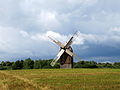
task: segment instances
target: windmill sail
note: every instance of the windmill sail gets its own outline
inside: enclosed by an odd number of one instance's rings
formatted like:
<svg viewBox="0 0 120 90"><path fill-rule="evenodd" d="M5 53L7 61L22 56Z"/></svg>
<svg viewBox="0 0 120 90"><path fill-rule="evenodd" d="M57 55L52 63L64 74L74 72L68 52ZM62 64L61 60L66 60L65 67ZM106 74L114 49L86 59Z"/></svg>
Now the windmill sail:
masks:
<svg viewBox="0 0 120 90"><path fill-rule="evenodd" d="M56 62L60 59L61 55L63 54L65 50L63 49L60 50L60 51L51 63L51 66L54 66Z"/></svg>
<svg viewBox="0 0 120 90"><path fill-rule="evenodd" d="M75 32L74 35L73 35L65 46L67 48L71 45L78 35L78 32Z"/></svg>
<svg viewBox="0 0 120 90"><path fill-rule="evenodd" d="M68 49L67 48L65 52L71 56L77 56L75 54Z"/></svg>
<svg viewBox="0 0 120 90"><path fill-rule="evenodd" d="M48 36L51 40L59 46L63 48L64 48L64 45L59 41L53 39L49 36Z"/></svg>

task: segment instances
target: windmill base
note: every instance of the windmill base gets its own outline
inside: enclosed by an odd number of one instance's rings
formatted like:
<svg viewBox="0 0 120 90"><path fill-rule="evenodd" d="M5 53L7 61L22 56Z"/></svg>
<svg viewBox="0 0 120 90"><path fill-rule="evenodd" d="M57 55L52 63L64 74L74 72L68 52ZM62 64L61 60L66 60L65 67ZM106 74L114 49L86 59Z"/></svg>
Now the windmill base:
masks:
<svg viewBox="0 0 120 90"><path fill-rule="evenodd" d="M72 64L64 64L59 66L61 67L59 68L66 69L64 68L68 69L66 68L72 68Z"/></svg>

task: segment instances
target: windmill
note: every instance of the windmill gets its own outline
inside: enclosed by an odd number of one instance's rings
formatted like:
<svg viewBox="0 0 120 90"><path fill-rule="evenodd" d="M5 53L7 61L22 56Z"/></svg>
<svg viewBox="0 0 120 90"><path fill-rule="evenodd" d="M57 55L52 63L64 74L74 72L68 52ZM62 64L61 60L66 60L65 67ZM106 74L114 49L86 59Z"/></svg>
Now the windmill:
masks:
<svg viewBox="0 0 120 90"><path fill-rule="evenodd" d="M70 39L65 45L60 42L61 41L55 40L49 36L48 37L55 43L59 46L60 46L60 50L56 57L55 57L51 63L51 66L54 66L59 59L60 63L60 68L72 68L73 66L73 56L75 56L77 55L73 53L73 49L72 49L71 45L78 35L78 31L77 33L76 31Z"/></svg>

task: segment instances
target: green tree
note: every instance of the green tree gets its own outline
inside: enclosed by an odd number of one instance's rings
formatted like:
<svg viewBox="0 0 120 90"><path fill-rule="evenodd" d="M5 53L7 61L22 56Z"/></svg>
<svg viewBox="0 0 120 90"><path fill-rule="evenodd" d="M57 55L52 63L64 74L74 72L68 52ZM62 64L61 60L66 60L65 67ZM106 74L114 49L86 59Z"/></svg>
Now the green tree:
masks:
<svg viewBox="0 0 120 90"><path fill-rule="evenodd" d="M22 69L23 67L23 60L20 61L18 60L12 64L12 69Z"/></svg>
<svg viewBox="0 0 120 90"><path fill-rule="evenodd" d="M41 68L41 64L40 60L35 60L34 63L34 68L36 69L40 69Z"/></svg>
<svg viewBox="0 0 120 90"><path fill-rule="evenodd" d="M2 66L6 66L6 64L3 60L1 63Z"/></svg>
<svg viewBox="0 0 120 90"><path fill-rule="evenodd" d="M4 66L3 67L0 63L0 70L4 70L5 69Z"/></svg>
<svg viewBox="0 0 120 90"><path fill-rule="evenodd" d="M34 65L34 61L29 58L27 60L26 58L24 62L23 63L23 68L26 69L33 69Z"/></svg>
<svg viewBox="0 0 120 90"><path fill-rule="evenodd" d="M116 68L120 68L120 62L117 62L113 64L113 67Z"/></svg>
<svg viewBox="0 0 120 90"><path fill-rule="evenodd" d="M93 61L80 61L76 63L74 63L74 68L98 68L97 65L97 63Z"/></svg>

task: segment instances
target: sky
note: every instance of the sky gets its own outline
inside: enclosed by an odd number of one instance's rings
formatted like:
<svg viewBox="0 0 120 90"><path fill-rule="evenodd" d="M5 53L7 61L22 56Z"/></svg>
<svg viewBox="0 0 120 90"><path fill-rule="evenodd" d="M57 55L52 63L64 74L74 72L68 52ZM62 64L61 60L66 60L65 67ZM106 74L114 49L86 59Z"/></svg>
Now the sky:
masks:
<svg viewBox="0 0 120 90"><path fill-rule="evenodd" d="M50 41L47 36L51 36L55 39L61 41L62 43L66 43L66 42L75 31L79 31L79 33L78 37L74 42L72 46L74 50L74 54L75 52L81 59L90 60L98 60L102 62L111 60L112 62L115 61L120 61L120 4L120 0L0 0L0 61L3 60L8 60L12 61L13 60L22 59L30 57L34 59L41 59L48 58L46 59L54 58L58 52L59 51L59 47Z"/></svg>

